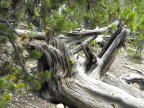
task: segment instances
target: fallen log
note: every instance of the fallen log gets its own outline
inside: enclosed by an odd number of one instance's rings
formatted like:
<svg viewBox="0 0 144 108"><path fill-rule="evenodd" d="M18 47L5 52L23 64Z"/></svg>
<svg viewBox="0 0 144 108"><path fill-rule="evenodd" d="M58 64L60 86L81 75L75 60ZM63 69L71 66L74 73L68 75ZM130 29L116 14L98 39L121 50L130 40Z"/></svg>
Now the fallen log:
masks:
<svg viewBox="0 0 144 108"><path fill-rule="evenodd" d="M87 45L96 38L100 34L107 31L109 27L108 28L91 30L76 31L68 33L67 36L60 37L60 36L53 37L49 39L42 43L36 44L37 43L32 44L33 47L43 52L43 56L38 61L38 72L42 72L48 70L46 71L52 72L52 77L42 84L42 87L40 91L40 94L42 98L53 103L62 103L70 108L113 108L117 107L128 108L144 108L144 96L141 91L129 85L123 81L108 74L107 72L113 62L118 50L125 42L130 32L127 28L119 27L112 35L108 40L107 44L103 47L101 51L98 55L93 53ZM82 50L85 56L84 60L79 61L73 55ZM78 42L82 42L74 49L70 47ZM45 38L45 34L38 33L37 35L44 36ZM88 40L81 40L85 38ZM31 33L25 31L25 33Z"/></svg>
<svg viewBox="0 0 144 108"><path fill-rule="evenodd" d="M91 60L90 64L84 65L79 64L75 58L74 59L73 54L69 48L69 44L68 46L67 43L59 41L56 37L49 40L48 45L47 43L35 46L36 48L41 50L44 54L45 55L45 59L48 65L45 65L49 71L53 72L53 77L44 84L42 89L40 91L42 97L47 100L56 103L62 103L70 107L71 108L111 108L115 107L130 108L143 108L144 106L144 95L137 89L121 81L120 79L112 77L107 74L106 73L108 69L111 65L113 61L114 56L116 56L117 51L121 46L126 39L130 32L130 31L124 28L120 28L113 34L111 38L107 44L97 56L91 52L90 52L88 47L82 46L81 47L85 54L87 59L84 61L87 62L90 58ZM84 68L89 65L88 71ZM91 61L96 60L95 63ZM79 45L78 48L80 47ZM43 61L42 59L41 62Z"/></svg>

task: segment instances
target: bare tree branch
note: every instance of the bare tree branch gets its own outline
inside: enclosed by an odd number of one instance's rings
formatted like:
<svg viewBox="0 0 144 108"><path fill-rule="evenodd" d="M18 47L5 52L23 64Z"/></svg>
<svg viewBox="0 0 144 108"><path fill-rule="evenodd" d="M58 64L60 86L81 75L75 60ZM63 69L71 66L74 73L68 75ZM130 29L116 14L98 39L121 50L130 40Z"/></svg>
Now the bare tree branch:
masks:
<svg viewBox="0 0 144 108"><path fill-rule="evenodd" d="M105 32L109 30L109 27L105 27L101 28L97 29L97 28L93 30L84 30L78 31L74 31L67 33L67 36L75 38L75 36L78 37L76 36L81 37L85 37L93 35L96 35L100 33Z"/></svg>
<svg viewBox="0 0 144 108"><path fill-rule="evenodd" d="M126 39L130 33L131 32L127 29L123 28L122 29L120 33L118 32L119 33L115 32L114 34L111 38L106 46L106 47L103 48L102 53L99 53L101 54L97 57L101 57L100 60L99 64L98 65L90 75L92 77L98 78L98 79L102 77L110 66L112 64L113 60L112 58L115 56L117 51Z"/></svg>
<svg viewBox="0 0 144 108"><path fill-rule="evenodd" d="M80 44L85 45L91 44L90 43L94 40L95 40L97 36L93 36L95 37L91 37L86 40ZM82 50L82 46L80 45L78 46L74 49L72 51L73 54L75 54L81 51Z"/></svg>

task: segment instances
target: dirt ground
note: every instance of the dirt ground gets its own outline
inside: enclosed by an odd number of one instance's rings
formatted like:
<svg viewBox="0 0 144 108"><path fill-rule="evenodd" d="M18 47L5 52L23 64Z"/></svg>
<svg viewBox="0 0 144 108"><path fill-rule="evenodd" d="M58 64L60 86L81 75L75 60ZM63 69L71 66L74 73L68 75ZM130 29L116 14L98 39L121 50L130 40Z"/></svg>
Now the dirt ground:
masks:
<svg viewBox="0 0 144 108"><path fill-rule="evenodd" d="M49 103L42 99L36 96L32 93L27 93L20 95L16 97L9 108L64 108L62 104L58 105L56 105ZM135 73L136 71L130 69L124 66L132 67L136 69L138 69L144 72L144 60L137 62L133 61L131 58L126 56L126 54L121 54L123 53L119 54L118 54L116 58L109 71L109 72L117 77L119 77L124 74L131 72Z"/></svg>
<svg viewBox="0 0 144 108"><path fill-rule="evenodd" d="M48 102L44 100L39 97L38 97L33 93L29 92L27 93L26 93L19 95L15 97L12 103L9 107L10 108L64 108L62 104L55 105Z"/></svg>
<svg viewBox="0 0 144 108"><path fill-rule="evenodd" d="M112 65L109 71L111 73L117 77L119 77L124 74L129 73L137 73L137 71L132 70L126 67L133 67L131 68L136 69L144 72L144 56L143 59L139 61L135 59L133 59L129 57L125 54L121 54L123 53L117 55L115 60Z"/></svg>

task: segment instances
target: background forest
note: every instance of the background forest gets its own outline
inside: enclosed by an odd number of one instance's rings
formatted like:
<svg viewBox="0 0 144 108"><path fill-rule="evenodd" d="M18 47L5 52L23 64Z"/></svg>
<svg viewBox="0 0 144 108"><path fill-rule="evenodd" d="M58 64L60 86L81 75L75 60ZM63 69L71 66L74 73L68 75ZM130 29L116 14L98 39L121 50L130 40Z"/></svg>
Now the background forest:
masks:
<svg viewBox="0 0 144 108"><path fill-rule="evenodd" d="M42 73L32 76L30 72L36 69L34 67L31 71L26 65L26 61L31 60L38 60L42 56L42 52L38 50L33 50L31 51L27 50L27 41L36 37L36 32L42 32L47 34L47 36L56 36L61 34L65 34L75 29L79 30L86 29L94 29L97 27L104 27L111 24L116 21L120 22L123 26L131 30L131 34L128 39L126 51L127 51L127 55L136 60L141 60L143 56L142 52L144 44L144 0L0 0L0 108L4 108L11 103L15 95L23 93L27 91L36 91L40 89L42 83L51 77L51 73L46 71ZM30 31L29 34L20 35L17 32L18 29L25 29ZM91 45L99 48L99 46L94 40ZM113 30L117 29L118 26L112 25L111 29ZM109 35L109 33L105 33L105 35ZM37 80L38 76L41 80Z"/></svg>

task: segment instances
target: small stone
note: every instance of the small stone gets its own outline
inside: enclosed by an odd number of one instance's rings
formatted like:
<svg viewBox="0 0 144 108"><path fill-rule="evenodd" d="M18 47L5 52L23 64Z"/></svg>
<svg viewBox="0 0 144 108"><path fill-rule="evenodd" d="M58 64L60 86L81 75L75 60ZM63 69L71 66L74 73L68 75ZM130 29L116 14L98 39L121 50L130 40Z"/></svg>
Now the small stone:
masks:
<svg viewBox="0 0 144 108"><path fill-rule="evenodd" d="M64 108L64 105L63 104L60 104L56 105L56 108Z"/></svg>

